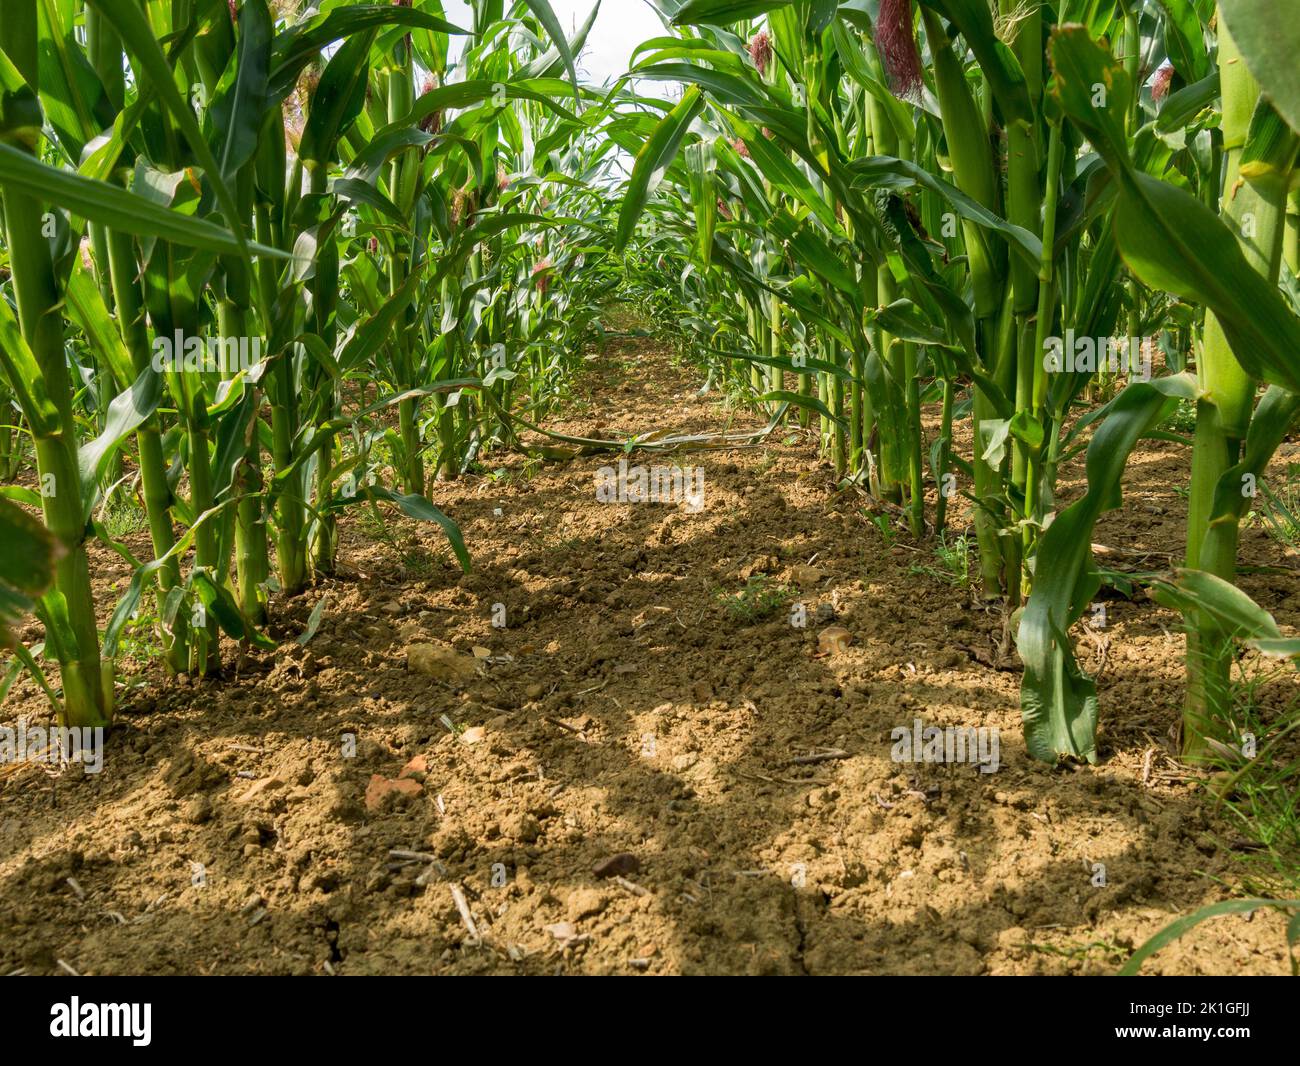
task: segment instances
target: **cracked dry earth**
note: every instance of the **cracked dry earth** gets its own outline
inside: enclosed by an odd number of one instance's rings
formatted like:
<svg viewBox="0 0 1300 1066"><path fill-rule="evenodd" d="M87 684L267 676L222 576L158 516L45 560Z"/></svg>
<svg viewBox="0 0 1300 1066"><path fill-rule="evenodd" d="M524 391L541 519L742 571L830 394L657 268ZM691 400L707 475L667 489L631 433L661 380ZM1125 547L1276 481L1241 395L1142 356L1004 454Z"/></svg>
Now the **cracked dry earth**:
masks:
<svg viewBox="0 0 1300 1066"><path fill-rule="evenodd" d="M295 600L272 602L277 653L253 653L216 679L164 681L155 663L137 662L99 775L50 777L37 767L10 767L0 779L0 972L215 974L1107 974L1172 918L1229 895L1242 873L1198 778L1168 755L1183 670L1176 618L1146 600L1109 602L1108 640L1080 646L1082 666L1101 672L1103 763L1057 770L1028 760L1020 734L1017 662L1003 615L936 569L931 547L881 535L855 495L837 493L809 438L788 431L753 447L678 456L705 471L706 507L598 503L593 487L603 456L535 466L501 455L498 474L435 487L434 500L460 522L476 566L467 577L453 567L437 529L356 514L343 527L340 573ZM648 339L616 339L593 357L558 430L586 436L758 425L696 394L699 380ZM1259 912L1211 921L1146 963L1151 974L1285 974L1284 918ZM1156 442L1138 457L1125 511L1104 520L1097 539L1143 555L1179 550L1186 451ZM891 729L925 724L1000 728L1000 770L891 761ZM1250 578L1245 586L1288 627L1300 616L1300 586L1292 574ZM756 575L795 596L767 618L743 619L724 603ZM117 557L95 550L103 612L129 575ZM1276 545L1256 530L1245 535L1245 556L1291 569ZM11 691L2 719L43 714L34 685ZM408 647L434 644L440 679L408 668ZM839 654L821 654L817 633L833 621L853 638ZM295 643L320 601L319 629L305 647ZM793 601L806 605L807 627L789 624Z"/></svg>

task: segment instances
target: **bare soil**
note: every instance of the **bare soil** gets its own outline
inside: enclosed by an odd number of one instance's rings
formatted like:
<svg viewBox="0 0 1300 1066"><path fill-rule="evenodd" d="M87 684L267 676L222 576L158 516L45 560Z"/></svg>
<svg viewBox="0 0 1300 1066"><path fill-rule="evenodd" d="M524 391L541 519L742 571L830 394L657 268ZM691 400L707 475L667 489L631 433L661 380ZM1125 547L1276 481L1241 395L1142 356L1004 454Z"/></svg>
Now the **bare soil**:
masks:
<svg viewBox="0 0 1300 1066"><path fill-rule="evenodd" d="M608 455L543 464L499 456L499 474L436 486L435 501L461 524L476 567L462 576L436 527L357 513L343 525L340 574L272 607L276 653L237 655L218 679L165 679L155 662L124 693L100 774L10 765L0 776L0 972L112 974L1108 974L1173 918L1232 894L1243 869L1199 774L1172 759L1183 668L1178 617L1147 600L1109 599L1106 630L1080 635L1081 665L1101 677L1103 762L1055 769L1027 759L1019 727L1019 669L1006 613L947 576L929 545L881 535L856 493L838 493L809 436L780 430L758 447L628 460L703 467L707 506L599 503L592 486ZM563 432L603 436L759 424L696 395L699 379L647 339L610 341L579 384ZM1137 455L1125 508L1098 526L1108 565L1159 570L1181 551L1188 450L1157 441ZM1159 953L1144 969L1159 974L1286 974L1285 919L1265 911L1213 920ZM923 724L999 728L1001 769L893 762L891 729ZM1245 533L1244 561L1288 571L1248 575L1242 585L1289 628L1300 620L1300 586L1291 557L1259 530ZM407 670L408 646L444 641L475 667L460 686ZM790 597L765 618L742 618L724 603L757 574ZM105 617L130 571L98 546L92 552ZM13 689L0 720L47 715L34 683ZM819 652L818 632L834 623L853 637L840 655ZM320 628L304 647L294 642L323 598ZM796 603L808 610L805 628L790 624Z"/></svg>

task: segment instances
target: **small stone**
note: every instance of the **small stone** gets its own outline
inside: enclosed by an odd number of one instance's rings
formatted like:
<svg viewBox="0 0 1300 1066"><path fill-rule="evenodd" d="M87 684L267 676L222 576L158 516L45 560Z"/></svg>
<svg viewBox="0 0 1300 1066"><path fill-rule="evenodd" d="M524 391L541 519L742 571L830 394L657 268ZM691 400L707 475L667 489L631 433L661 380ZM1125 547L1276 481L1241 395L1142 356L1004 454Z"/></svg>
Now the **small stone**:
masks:
<svg viewBox="0 0 1300 1066"><path fill-rule="evenodd" d="M544 695L545 689L544 685L540 683L528 684L524 690L526 698L533 700L539 699Z"/></svg>
<svg viewBox="0 0 1300 1066"><path fill-rule="evenodd" d="M824 654L837 655L843 654L852 641L852 634L842 626L831 626L821 631L818 637L819 651Z"/></svg>
<svg viewBox="0 0 1300 1066"><path fill-rule="evenodd" d="M803 588L812 588L821 582L825 576L825 572L819 568L814 566L801 564L793 567L791 571L791 576L794 583Z"/></svg>
<svg viewBox="0 0 1300 1066"><path fill-rule="evenodd" d="M323 892L331 892L338 888L340 881L339 875L334 870L323 870L312 874L308 884L309 888Z"/></svg>
<svg viewBox="0 0 1300 1066"><path fill-rule="evenodd" d="M422 782L427 772L427 756L420 754L409 760L399 773L399 778L409 778Z"/></svg>
<svg viewBox="0 0 1300 1066"><path fill-rule="evenodd" d="M742 581L747 581L760 574L767 574L777 569L779 563L776 556L768 554L756 557L738 571L737 577ZM743 495L752 492L752 486L746 486Z"/></svg>
<svg viewBox="0 0 1300 1066"><path fill-rule="evenodd" d="M373 811L378 810L387 796L395 794L401 796L416 796L422 791L422 785L418 782L408 779L388 779L379 774L373 774L367 787L365 795L365 802L367 809Z"/></svg>
<svg viewBox="0 0 1300 1066"><path fill-rule="evenodd" d="M599 914L605 909L607 902L603 893L593 888L581 888L573 891L569 896L567 902L567 914L570 921L576 921Z"/></svg>
<svg viewBox="0 0 1300 1066"><path fill-rule="evenodd" d="M541 832L540 824L536 817L527 813L509 815L502 823L502 830L505 836L514 841L521 843L530 844L536 842Z"/></svg>
<svg viewBox="0 0 1300 1066"><path fill-rule="evenodd" d="M427 636L423 622L416 620L407 620L398 627L398 638L408 645L422 643L422 638Z"/></svg>
<svg viewBox="0 0 1300 1066"><path fill-rule="evenodd" d="M628 851L610 856L598 863L594 869L595 878L602 879L618 876L630 876L639 872L641 865L639 858Z"/></svg>
<svg viewBox="0 0 1300 1066"><path fill-rule="evenodd" d="M468 745L472 745L480 742L485 738L486 730L484 726L476 726L466 729L460 736L461 742Z"/></svg>
<svg viewBox="0 0 1300 1066"><path fill-rule="evenodd" d="M547 925L543 929L558 941L565 942L573 940L576 936L576 929L572 923L568 922L560 922Z"/></svg>
<svg viewBox="0 0 1300 1066"><path fill-rule="evenodd" d="M285 783L277 777L267 777L258 781L237 798L237 803L248 803L267 792L282 788Z"/></svg>
<svg viewBox="0 0 1300 1066"><path fill-rule="evenodd" d="M408 670L451 684L462 684L477 676L478 670L474 660L461 655L451 645L440 643L414 644L406 649Z"/></svg>
<svg viewBox="0 0 1300 1066"><path fill-rule="evenodd" d="M683 753L674 757L671 762L672 768L676 771L681 772L689 769L697 763L699 757L693 753Z"/></svg>
<svg viewBox="0 0 1300 1066"><path fill-rule="evenodd" d="M1032 940L1025 928L1014 926L1002 930L997 937L997 949L1014 957L1023 957L1029 950Z"/></svg>
<svg viewBox="0 0 1300 1066"><path fill-rule="evenodd" d="M183 809L182 816L187 823L194 825L202 825L212 817L212 804L206 795L200 794L189 801Z"/></svg>

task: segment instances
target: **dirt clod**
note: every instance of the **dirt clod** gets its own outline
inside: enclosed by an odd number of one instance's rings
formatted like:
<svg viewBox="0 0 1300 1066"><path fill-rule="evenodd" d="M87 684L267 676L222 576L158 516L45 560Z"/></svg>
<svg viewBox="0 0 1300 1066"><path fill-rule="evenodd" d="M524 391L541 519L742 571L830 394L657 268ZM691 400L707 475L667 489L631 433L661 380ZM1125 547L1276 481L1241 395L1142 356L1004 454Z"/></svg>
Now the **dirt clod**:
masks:
<svg viewBox="0 0 1300 1066"><path fill-rule="evenodd" d="M462 684L473 679L478 673L474 659L463 655L447 644L422 643L409 646L406 650L407 669L412 672L425 675L449 684Z"/></svg>

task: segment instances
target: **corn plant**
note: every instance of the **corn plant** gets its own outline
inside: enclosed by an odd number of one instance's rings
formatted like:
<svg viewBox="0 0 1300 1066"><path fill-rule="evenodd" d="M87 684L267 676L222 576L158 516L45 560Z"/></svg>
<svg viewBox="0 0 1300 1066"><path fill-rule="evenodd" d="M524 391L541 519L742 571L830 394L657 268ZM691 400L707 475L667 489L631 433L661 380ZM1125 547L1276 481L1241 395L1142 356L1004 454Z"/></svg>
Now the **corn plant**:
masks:
<svg viewBox="0 0 1300 1066"><path fill-rule="evenodd" d="M462 567L470 558L455 522L435 505L440 483L479 470L495 450L617 446L546 431L607 299L633 298L708 372L706 383L806 432L842 482L874 497L878 515L902 514L913 540L973 545L972 584L1017 615L1026 742L1036 758L1096 758L1097 688L1073 660L1070 633L1102 583L1090 546L1097 518L1120 503L1128 457L1141 439L1184 440L1179 411L1195 411L1185 564L1150 580L1155 592L1184 613L1188 630L1184 754L1197 759L1232 730L1227 695L1235 642L1288 658L1297 650L1235 586L1239 523L1299 408L1300 209L1294 34L1271 21L1266 0L656 0L665 30L640 46L618 85L581 85L576 62L599 6L567 36L546 0L475 0L465 26L452 25L438 0L302 5L254 0L11 0L0 24L0 469L6 481L0 527L34 576L0 575L0 613L35 612L59 678L44 678L32 649L17 650L72 724L104 724L112 716L123 630L148 594L168 670L217 673L230 646L263 647L276 604L337 569L340 519L352 505L384 503L443 528ZM131 560L135 576L101 632L92 589L91 544ZM115 536L104 514L133 499L148 551ZM1058 477L1077 458L1086 464L1087 492L1060 507Z"/></svg>
<svg viewBox="0 0 1300 1066"><path fill-rule="evenodd" d="M223 636L246 646L272 647L263 630L273 592L292 595L336 567L339 514L357 502L384 503L443 527L462 566L470 560L456 524L430 501L425 464L453 477L483 448L516 443L516 379L541 398L568 369L614 275L603 245L607 210L599 191L609 153L593 135L606 114L602 95L578 86L573 57L596 12L571 42L545 0L478 0L470 28L451 25L437 1L362 4L328 0L311 8L249 0L140 5L132 0L20 0L6 7L0 39L0 341L4 385L0 453L10 499L42 512L55 579L5 585L5 616L29 600L45 629L45 656L59 665L57 684L40 676L68 724L105 725L114 711L114 662L126 624L152 589L167 668L204 674L220 670ZM86 548L95 539L137 564L132 582L100 632ZM135 495L149 531L150 556L141 561L97 516L107 491ZM5 513L6 550L32 558L31 533Z"/></svg>
<svg viewBox="0 0 1300 1066"><path fill-rule="evenodd" d="M646 211L657 239L694 232L694 267L713 279L710 306L771 291L824 357L816 394L789 397L819 410L828 448L842 474L869 464L873 490L907 503L914 534L926 527L920 457L929 450L935 483L965 481L985 594L1025 603L1018 643L1026 667L1023 706L1029 748L1038 758L1095 757L1096 691L1070 655L1068 634L1100 584L1089 546L1097 515L1118 503L1126 458L1141 437L1160 433L1179 403L1197 403L1186 567L1156 586L1186 612L1189 629L1184 751L1194 757L1227 728L1224 703L1233 635L1266 642L1278 639L1254 612L1240 633L1230 625L1238 516L1293 416L1287 359L1296 315L1277 285L1295 276L1294 126L1285 120L1284 35L1268 34L1260 5L1087 0L1024 4L978 0L891 0L841 5L663 0L658 6L677 34L646 43L634 74L692 86L645 131L622 210L621 239ZM1146 382L1127 367L1060 359L1062 338L1086 338L1091 347L1118 332L1144 361L1159 344L1169 373ZM1083 500L1058 512L1055 487L1061 466L1086 450L1090 489ZM976 443L968 457L954 454L952 424L960 389ZM940 402L942 429L927 450L918 418L922 390ZM778 271L756 269L749 241L776 243ZM646 204L656 180L670 180L680 195ZM948 524L948 492L940 492L931 529ZM726 358L761 359L753 345ZM1251 43L1239 45L1234 20Z"/></svg>

